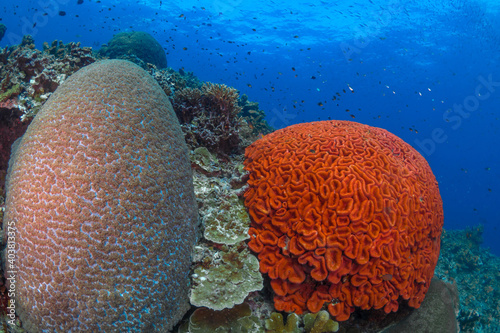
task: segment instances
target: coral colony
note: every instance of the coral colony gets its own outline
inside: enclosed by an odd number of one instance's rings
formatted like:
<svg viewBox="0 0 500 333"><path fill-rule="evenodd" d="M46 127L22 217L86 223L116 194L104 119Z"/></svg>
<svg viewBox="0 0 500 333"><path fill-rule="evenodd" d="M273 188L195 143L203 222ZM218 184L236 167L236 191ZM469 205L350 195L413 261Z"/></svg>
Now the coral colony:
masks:
<svg viewBox="0 0 500 333"><path fill-rule="evenodd" d="M119 33L98 52L74 43L51 42L38 51L29 35L20 44L0 50L0 216L3 226L5 250L0 295L4 331L23 332L132 331L198 333L221 331L287 333L374 332L392 326L387 332L409 332L417 328L432 332L451 332L498 325L498 307L481 308L479 299L489 293L498 296L498 259L480 249L481 230L443 232L443 209L437 182L425 159L401 139L382 129L347 121L329 121L298 124L276 131L268 125L259 105L225 84L202 82L190 72L168 68L164 51L152 36L143 32Z"/></svg>

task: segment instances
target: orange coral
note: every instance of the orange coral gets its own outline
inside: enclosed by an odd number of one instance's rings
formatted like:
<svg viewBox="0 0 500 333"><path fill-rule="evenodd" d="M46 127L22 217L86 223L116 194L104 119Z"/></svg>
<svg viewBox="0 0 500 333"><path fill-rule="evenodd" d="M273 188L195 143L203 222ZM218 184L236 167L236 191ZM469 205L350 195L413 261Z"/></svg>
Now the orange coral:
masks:
<svg viewBox="0 0 500 333"><path fill-rule="evenodd" d="M249 247L258 254L261 272L269 274L275 295L274 299L276 310L299 313L306 311L317 312L325 306L338 321L347 320L355 309L383 309L387 313L398 310L400 300L406 300L410 306L418 308L427 292L438 259L443 218L442 203L436 179L425 159L408 144L385 130L347 121L326 121L294 125L267 135L246 148L245 168L250 172L249 187L245 194L245 202L252 220Z"/></svg>

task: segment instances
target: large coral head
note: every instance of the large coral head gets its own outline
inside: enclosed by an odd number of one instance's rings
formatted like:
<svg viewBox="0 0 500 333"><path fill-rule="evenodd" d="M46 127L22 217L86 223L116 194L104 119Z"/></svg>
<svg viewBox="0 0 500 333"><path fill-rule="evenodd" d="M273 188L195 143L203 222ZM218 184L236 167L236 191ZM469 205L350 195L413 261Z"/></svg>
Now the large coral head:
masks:
<svg viewBox="0 0 500 333"><path fill-rule="evenodd" d="M83 68L66 80L47 101L16 145L9 166L4 227L7 246L3 253L4 270L11 289L15 289L15 310L27 332L167 332L180 320L190 306L188 300L191 253L196 237L197 213L187 148L178 122L167 97L154 79L144 70L128 61L118 60L105 60Z"/></svg>
<svg viewBox="0 0 500 333"><path fill-rule="evenodd" d="M355 309L382 309L387 313L397 310L400 302L404 300L412 307L419 308L428 289L439 256L440 238L443 222L443 210L437 182L427 162L416 150L399 138L383 129L346 121L325 121L294 125L274 132L253 143L246 151L245 168L250 172L249 187L245 194L245 202L252 220L249 247L258 254L261 272L268 274L275 294L274 299L276 310L299 313L304 311L317 312L325 306L338 321L347 320Z"/></svg>

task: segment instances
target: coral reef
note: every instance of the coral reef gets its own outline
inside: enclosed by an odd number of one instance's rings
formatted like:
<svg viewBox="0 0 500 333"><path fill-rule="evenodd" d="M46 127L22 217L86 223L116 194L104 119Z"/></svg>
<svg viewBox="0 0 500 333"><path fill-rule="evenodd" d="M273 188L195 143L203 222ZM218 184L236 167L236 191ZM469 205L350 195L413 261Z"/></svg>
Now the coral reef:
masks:
<svg viewBox="0 0 500 333"><path fill-rule="evenodd" d="M146 63L151 63L159 68L163 68L167 67L167 61L165 53L161 45L148 33L139 31L137 32L131 31L133 32L121 32L113 36L111 40L98 51L99 56L114 59L122 59L131 61L135 63L137 59Z"/></svg>
<svg viewBox="0 0 500 333"><path fill-rule="evenodd" d="M195 88L185 88L175 93L172 102L175 111L183 129L186 141L191 148L202 147L206 147L212 152L220 154L231 154L236 152L239 146L240 140L238 133L240 125L241 119L238 115L242 108L238 104L238 93L235 89L222 84L214 84L209 82L203 84L201 89Z"/></svg>
<svg viewBox="0 0 500 333"><path fill-rule="evenodd" d="M461 332L471 332L492 333L497 332L500 325L500 258L494 255L487 249L481 248L483 227L478 227L461 230L443 231L442 238L441 254L435 272L435 276L456 285L459 293L460 305L460 311L457 317Z"/></svg>
<svg viewBox="0 0 500 333"><path fill-rule="evenodd" d="M423 300L429 286L439 254L441 229L443 224L442 204L436 180L424 158L404 141L384 130L351 122L325 121L294 125L267 135L247 148L246 153L245 168L250 172L249 187L245 194L245 200L252 222L248 247L258 254L261 272L268 274L275 294L274 301L277 310L301 314L306 310L315 313L325 306L338 321L346 321L357 307L362 310L383 309L385 313L397 311L400 303L405 301L412 307L418 308Z"/></svg>
<svg viewBox="0 0 500 333"><path fill-rule="evenodd" d="M69 43L65 45L61 42L54 41L51 48L46 44L43 51L37 50L34 45L34 41L31 36L25 35L20 45L6 47L0 50L0 78L0 91L4 94L14 87L18 86L18 91L13 102L19 110L23 112L22 119L33 117L48 98L67 77L83 67L92 63L96 60L90 47L81 47L79 43ZM1 101L6 103L9 99Z"/></svg>
<svg viewBox="0 0 500 333"><path fill-rule="evenodd" d="M225 266L230 271L225 276L237 276L236 272L243 263L251 263L253 255L245 249L249 226L248 214L242 210L241 197L246 188L246 173L243 169L242 149L272 130L264 120L264 113L255 102L250 102L245 94L236 99L240 110L237 115L239 143L230 154L217 152L217 148L194 145L190 155L194 178L195 191L200 213L199 226L202 235L193 258L193 271L200 268L220 270L223 255L230 264ZM11 143L22 135L32 118L56 88L70 75L84 65L95 61L91 48L86 48L74 43L63 44L58 41L45 43L42 51L35 50L33 40L26 36L21 45L0 50L0 161L4 163L0 167L0 224L4 218L3 185ZM440 257L434 276L456 285L459 291L460 309L457 318L461 332L496 332L500 324L500 270L500 259L481 247L481 228L443 232ZM210 318L218 318L219 325L214 329L210 326L204 327L209 331L219 331L264 332L266 319L276 318L270 287L259 291L241 293L241 299L245 299L244 307L251 307L251 314L247 310L241 311L240 305L220 311L202 308L195 311L195 306L186 316L185 329L197 330L195 326L189 327L189 319L203 330L203 320L210 324ZM383 309L376 311L354 311L349 320L341 323L339 332L354 332L373 333L392 325L403 325L421 311L428 311L427 300L433 288L433 280L426 297L419 309L410 308L399 298L399 311L386 315ZM128 57L146 70L158 83L166 94L173 100L176 94L185 88L196 89L203 94L202 83L190 72L168 68L159 68L132 55ZM325 311L321 310L315 314L307 313L296 318L296 326L300 332L308 331L315 320L321 322ZM0 277L0 311L4 310L8 299L5 278ZM183 125L195 131L201 128L197 118L187 113L188 122ZM222 283L220 289L206 290L208 299L229 292ZM378 272L382 284L393 281L395 274ZM290 314L286 326L281 315L281 329L286 331L288 324L293 330L294 314ZM246 276L257 274L257 267L244 264L245 269L251 268L250 272L240 272ZM16 326L9 326L10 331L23 331L20 320L15 319ZM235 315L233 320L228 321L224 319L233 310L242 314L241 318ZM301 264L306 270L309 275L313 269L307 264ZM356 278L344 276L342 284ZM192 109L196 107L201 101L193 99ZM352 268L360 265L352 258ZM332 298L322 305L327 308ZM309 152L317 151L314 146ZM214 256L221 256L214 262Z"/></svg>
<svg viewBox="0 0 500 333"><path fill-rule="evenodd" d="M231 308L235 305L243 302L250 292L263 289L263 278L259 271L259 264L257 258L251 254L246 247L239 247L235 246L229 247L223 246L220 250L213 248L208 250L198 245L195 249L195 257L202 255L196 251L203 252L203 262L195 268L193 278L193 284L190 299L192 305L200 307L204 306L211 309L220 310L227 308Z"/></svg>
<svg viewBox="0 0 500 333"><path fill-rule="evenodd" d="M189 308L188 296L191 255L196 238L197 212L192 182L192 173L187 150L179 124L168 99L154 79L138 66L123 60L106 60L83 68L59 86L32 122L20 141L10 162L7 183L7 194L3 227L7 244L3 256L7 278L16 278L15 309L27 331L99 331L114 332L133 331L166 332L178 322ZM15 235L15 258L6 262Z"/></svg>
<svg viewBox="0 0 500 333"><path fill-rule="evenodd" d="M70 43L64 44L55 40L50 48L47 43L43 51L36 50L31 36L25 36L20 45L0 49L0 111L0 192L3 192L4 182L12 144L15 140L23 135L31 120L48 98L67 77L82 67L96 61L92 54L92 49L88 47L80 47L80 44Z"/></svg>

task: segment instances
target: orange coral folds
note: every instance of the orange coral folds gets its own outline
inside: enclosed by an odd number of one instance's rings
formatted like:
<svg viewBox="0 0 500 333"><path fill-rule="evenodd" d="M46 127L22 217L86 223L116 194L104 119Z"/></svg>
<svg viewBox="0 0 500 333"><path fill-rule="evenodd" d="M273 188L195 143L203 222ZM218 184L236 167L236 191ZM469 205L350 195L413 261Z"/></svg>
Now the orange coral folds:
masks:
<svg viewBox="0 0 500 333"><path fill-rule="evenodd" d="M408 144L385 130L347 121L324 121L290 126L265 136L248 147L246 151L245 169L249 172L248 189L245 193L245 203L252 221L249 247L258 254L261 272L268 274L275 294L274 301L276 310L299 313L306 311L317 312L326 307L338 321L346 321L355 310L383 309L387 313L398 310L400 302L407 301L411 307L419 307L429 287L439 254L443 215L442 203L437 182L426 160Z"/></svg>

